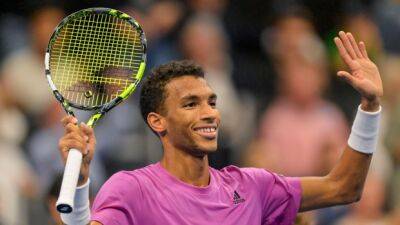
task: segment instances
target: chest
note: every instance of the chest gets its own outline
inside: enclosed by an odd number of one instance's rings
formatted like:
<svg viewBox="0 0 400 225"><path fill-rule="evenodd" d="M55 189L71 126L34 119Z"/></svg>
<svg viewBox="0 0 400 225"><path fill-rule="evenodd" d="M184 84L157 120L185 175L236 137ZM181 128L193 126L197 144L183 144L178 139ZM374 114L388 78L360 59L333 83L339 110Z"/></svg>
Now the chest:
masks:
<svg viewBox="0 0 400 225"><path fill-rule="evenodd" d="M226 225L241 224L261 224L262 216L262 209L258 194L250 190L245 190L239 187L235 188L222 186L208 193L193 193L180 190L176 190L172 188L163 188L148 190L143 190L146 197L142 203L141 212L137 213L138 224L178 224L183 225L188 224L192 225L201 224L222 224Z"/></svg>

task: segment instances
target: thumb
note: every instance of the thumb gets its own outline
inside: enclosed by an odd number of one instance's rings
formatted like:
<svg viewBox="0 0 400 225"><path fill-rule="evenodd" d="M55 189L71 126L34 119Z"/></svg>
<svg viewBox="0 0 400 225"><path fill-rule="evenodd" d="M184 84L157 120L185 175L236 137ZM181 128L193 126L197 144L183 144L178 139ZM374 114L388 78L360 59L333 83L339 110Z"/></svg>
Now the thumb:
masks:
<svg viewBox="0 0 400 225"><path fill-rule="evenodd" d="M355 81L355 79L351 74L346 71L338 71L337 74L337 76L345 80L345 81L351 85L353 85Z"/></svg>

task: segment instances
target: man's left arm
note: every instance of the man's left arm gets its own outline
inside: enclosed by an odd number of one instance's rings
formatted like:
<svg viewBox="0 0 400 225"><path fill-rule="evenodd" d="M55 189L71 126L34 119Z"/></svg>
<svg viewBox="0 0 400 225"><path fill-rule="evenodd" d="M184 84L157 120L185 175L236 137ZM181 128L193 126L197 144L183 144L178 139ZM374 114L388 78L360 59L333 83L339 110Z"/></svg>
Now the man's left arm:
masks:
<svg viewBox="0 0 400 225"><path fill-rule="evenodd" d="M348 145L345 149L339 161L326 177L307 177L301 178L302 196L300 211L304 211L336 205L352 203L358 201L361 197L361 195L373 153L376 147L377 134L379 121L380 105L379 99L383 94L382 83L378 69L374 63L368 57L364 42L356 42L352 34L341 31L334 40L342 59L349 68L351 73L344 71L340 71L336 74L342 78L360 93L362 98L349 140Z"/></svg>

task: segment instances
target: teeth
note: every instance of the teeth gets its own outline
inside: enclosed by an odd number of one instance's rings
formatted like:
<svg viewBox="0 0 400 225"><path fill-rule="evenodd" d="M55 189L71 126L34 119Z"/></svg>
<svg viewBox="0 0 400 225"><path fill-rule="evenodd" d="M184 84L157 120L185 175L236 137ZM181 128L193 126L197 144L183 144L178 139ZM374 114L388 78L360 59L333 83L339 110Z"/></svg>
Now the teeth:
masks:
<svg viewBox="0 0 400 225"><path fill-rule="evenodd" d="M216 130L216 128L201 128L197 130L199 130L199 131L207 133L215 132Z"/></svg>

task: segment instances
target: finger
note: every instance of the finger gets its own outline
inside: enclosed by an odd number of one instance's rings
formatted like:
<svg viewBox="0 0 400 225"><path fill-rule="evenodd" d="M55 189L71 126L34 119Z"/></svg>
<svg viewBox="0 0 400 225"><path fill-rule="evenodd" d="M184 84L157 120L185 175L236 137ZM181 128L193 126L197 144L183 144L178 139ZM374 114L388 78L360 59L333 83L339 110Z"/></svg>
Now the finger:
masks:
<svg viewBox="0 0 400 225"><path fill-rule="evenodd" d="M79 127L80 127L82 132L89 137L94 137L94 132L93 128L92 128L88 126L84 123L81 123Z"/></svg>
<svg viewBox="0 0 400 225"><path fill-rule="evenodd" d="M87 142L88 146L88 150L90 157L92 157L94 153L95 149L96 141L94 132L93 128L90 127L83 123L81 123L80 126L81 129L88 139Z"/></svg>
<svg viewBox="0 0 400 225"><path fill-rule="evenodd" d="M70 139L80 141L86 143L87 138L85 138L87 137L79 133L75 132L72 132L67 134L62 138L64 139L68 139L66 140Z"/></svg>
<svg viewBox="0 0 400 225"><path fill-rule="evenodd" d="M92 143L94 138L94 134L93 129L89 127L86 124L82 123L79 126L79 127L81 131L84 136L85 141L88 143Z"/></svg>
<svg viewBox="0 0 400 225"><path fill-rule="evenodd" d="M86 144L88 140L88 138L83 132L78 129L78 130L66 133L61 139L62 140L75 140L83 143ZM68 125L66 126L70 126L72 125ZM75 126L74 124L73 126Z"/></svg>
<svg viewBox="0 0 400 225"><path fill-rule="evenodd" d="M63 139L59 141L59 151L61 155L63 160L66 160L67 157L70 149L76 149L78 150L84 155L88 153L87 148L87 144L84 142L73 139Z"/></svg>
<svg viewBox="0 0 400 225"><path fill-rule="evenodd" d="M65 139L60 139L59 144L59 148L58 148L63 157L67 157L66 156L68 153L69 149L67 145L67 140Z"/></svg>
<svg viewBox="0 0 400 225"><path fill-rule="evenodd" d="M345 71L338 71L337 74L337 76L343 79L348 83L351 85L353 85L355 81L355 78L349 73Z"/></svg>
<svg viewBox="0 0 400 225"><path fill-rule="evenodd" d="M356 42L354 37L353 36L349 31L347 34L348 39L349 39L352 46L354 50L357 57L362 58L363 56Z"/></svg>
<svg viewBox="0 0 400 225"><path fill-rule="evenodd" d="M87 154L87 146L86 142L75 139L64 139L60 141L59 146L59 150L60 150L62 155L66 157L66 155L70 149L76 149L82 153L83 155Z"/></svg>
<svg viewBox="0 0 400 225"><path fill-rule="evenodd" d="M365 44L363 43L365 42L359 42L359 47L364 58L369 59Z"/></svg>
<svg viewBox="0 0 400 225"><path fill-rule="evenodd" d="M65 128L65 133L67 134L72 132L76 133L83 134L83 133L79 128L78 126L72 123L68 123L65 127L64 130Z"/></svg>
<svg viewBox="0 0 400 225"><path fill-rule="evenodd" d="M65 126L69 123L76 124L77 124L78 121L77 120L74 116L68 115L64 117L61 119L61 121L64 127Z"/></svg>
<svg viewBox="0 0 400 225"><path fill-rule="evenodd" d="M344 46L343 43L340 38L336 37L335 36L334 41L338 49L340 55L342 59L347 65L351 67L352 63L353 63L352 60L347 51L346 51Z"/></svg>
<svg viewBox="0 0 400 225"><path fill-rule="evenodd" d="M349 39L345 33L346 32L340 31L339 34L339 36L345 48L345 49L353 60L354 59L356 58L356 55L352 46Z"/></svg>

